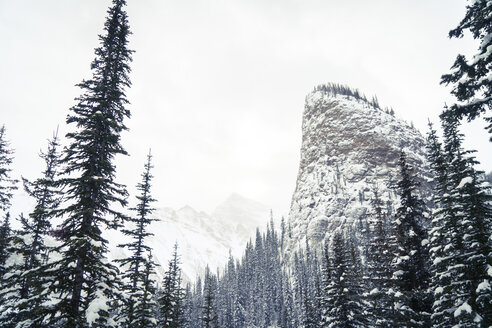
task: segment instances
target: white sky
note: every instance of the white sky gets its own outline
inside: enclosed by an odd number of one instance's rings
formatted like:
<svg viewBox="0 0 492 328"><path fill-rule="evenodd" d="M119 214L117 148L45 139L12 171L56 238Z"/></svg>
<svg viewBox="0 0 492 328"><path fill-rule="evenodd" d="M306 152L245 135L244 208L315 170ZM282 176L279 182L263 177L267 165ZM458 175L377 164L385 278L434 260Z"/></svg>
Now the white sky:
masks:
<svg viewBox="0 0 492 328"><path fill-rule="evenodd" d="M131 131L124 134L123 144L132 156L118 159L119 181L133 190L142 170L148 148L152 148L155 163L153 192L160 206L180 207L186 204L209 211L234 191L272 207L278 213L287 213L297 177L304 97L315 85L332 81L356 87L369 96L377 94L381 104L393 107L398 116L413 122L421 131L426 132L427 117L435 123L445 101L452 102L447 89L439 85L440 76L447 72L458 52L472 54L477 46L470 38L449 40L447 34L461 19L465 11L465 0L347 0L185 0L128 0L128 10L132 34L130 48L136 50L131 75L133 87L126 93L131 103L132 118L126 122ZM110 0L0 0L0 122L6 125L7 135L16 151L15 175L36 178L43 167L37 155L59 123L62 136L66 132L65 117L81 90L73 85L90 76L89 68ZM491 145L480 121L466 128L467 146L478 150L483 169L492 170ZM25 201L19 195L14 208L18 210Z"/></svg>

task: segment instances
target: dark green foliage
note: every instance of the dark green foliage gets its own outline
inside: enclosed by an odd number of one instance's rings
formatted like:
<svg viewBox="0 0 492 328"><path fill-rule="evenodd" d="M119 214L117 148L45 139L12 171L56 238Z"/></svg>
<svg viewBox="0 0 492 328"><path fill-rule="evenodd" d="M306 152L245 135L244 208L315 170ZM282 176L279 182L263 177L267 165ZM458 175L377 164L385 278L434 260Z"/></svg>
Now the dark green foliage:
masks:
<svg viewBox="0 0 492 328"><path fill-rule="evenodd" d="M150 191L152 177L151 170L153 167L151 162L152 157L149 151L142 175L142 180L137 186L137 190L141 193L136 197L138 202L136 207L131 210L136 214L128 219L133 228L122 229L122 232L132 240L125 244L117 246L128 249L131 255L118 261L125 270L123 274L123 288L127 296L125 300L120 314L126 327L152 327L151 322L155 321L155 315L153 312L153 306L150 302L151 297L148 292L154 288L152 278L154 271L155 263L150 259L151 248L146 243L146 238L154 234L148 232L148 227L152 222L157 220L150 217L153 211L152 203L156 201L152 198Z"/></svg>
<svg viewBox="0 0 492 328"><path fill-rule="evenodd" d="M424 327L428 325L431 301L427 291L429 286L428 257L428 251L425 246L427 242L427 233L423 226L425 219L424 215L425 211L424 203L417 194L418 183L412 169L408 163L406 155L402 150L399 161L400 178L397 184L397 190L400 197L400 204L396 211L395 220L396 246L396 254L393 273L397 280L395 298L396 322L399 327Z"/></svg>
<svg viewBox="0 0 492 328"><path fill-rule="evenodd" d="M323 313L320 327L327 328L340 328L363 327L367 326L367 315L364 310L365 306L363 299L363 289L361 284L361 280L357 255L351 243L347 243L342 233L339 232L334 235L330 256L324 256L324 262L323 267L325 268L323 290Z"/></svg>
<svg viewBox="0 0 492 328"><path fill-rule="evenodd" d="M143 263L142 274L142 280L138 291L137 289L133 295L133 296L137 301L133 308L133 320L127 327L144 328L150 328L157 327L156 312L155 310L156 304L154 300L154 296L156 292L155 282L153 278L155 275L154 269L157 264L153 262L152 254L150 252L148 259Z"/></svg>
<svg viewBox="0 0 492 328"><path fill-rule="evenodd" d="M47 299L49 292L49 285L52 278L52 273L47 266L49 260L48 255L51 250L46 244L46 240L51 238L49 234L52 228L50 220L54 215L61 200L61 193L57 188L57 180L60 157L58 151L58 142L56 134L49 143L47 152L39 154L45 163L45 169L42 177L33 182L23 179L25 190L36 202L34 210L29 214L29 218L20 217L22 229L18 231L10 238L9 255L12 259L11 264L8 268L9 275L5 279L5 286L2 293L2 298L8 299L8 306L4 308L0 316L0 321L4 326L8 323L23 327L47 327L43 322L48 310L43 304Z"/></svg>
<svg viewBox="0 0 492 328"><path fill-rule="evenodd" d="M368 311L370 314L370 322L376 327L394 327L393 317L394 319L394 296L392 292L395 286L395 281L391 266L393 261L395 245L391 227L388 223L388 219L383 209L383 202L380 197L378 188L374 188L373 192L372 205L373 211L370 219L370 231L368 232L371 237L370 243L368 247L367 258L365 268L368 282L367 299L369 304Z"/></svg>
<svg viewBox="0 0 492 328"><path fill-rule="evenodd" d="M441 115L444 133L444 149L432 129L429 135L429 156L434 172L435 202L438 209L432 222L432 233L431 246L433 262L432 267L432 285L435 296L432 319L435 327L488 327L492 322L492 292L490 286L490 276L487 270L491 267L492 259L490 235L492 230L492 210L490 204L491 196L489 187L483 184L483 174L473 168L477 163L470 151L466 151L461 147L463 136L459 132L459 124L452 115Z"/></svg>
<svg viewBox="0 0 492 328"><path fill-rule="evenodd" d="M3 277L7 270L5 266L8 255L9 238L11 234L10 219L10 214L6 213L1 226L0 227L0 282L3 289ZM0 299L0 302L2 302L2 299Z"/></svg>
<svg viewBox="0 0 492 328"><path fill-rule="evenodd" d="M475 40L479 40L480 44L477 52L472 58L468 59L463 55L459 54L453 64L451 72L442 76L441 83L453 86L452 93L459 102L453 105L445 111L447 115L451 115L456 121L466 118L470 121L487 112L485 119L488 123L487 130L492 134L492 118L491 114L492 106L492 81L491 77L492 69L492 39L490 36L492 33L492 2L482 0L480 1L472 1L466 8L466 12L465 16L456 28L449 32L450 37L459 38L463 37L465 31L469 31Z"/></svg>
<svg viewBox="0 0 492 328"><path fill-rule="evenodd" d="M158 322L161 327L182 328L186 324L185 312L185 292L182 286L181 275L181 270L179 266L180 262L177 250L179 245L175 244L172 256L162 282L162 288L159 292L157 300L158 312Z"/></svg>
<svg viewBox="0 0 492 328"><path fill-rule="evenodd" d="M211 274L208 268L207 268L205 276L204 285L204 292L203 303L201 307L202 311L202 314L199 319L201 320L203 328L219 328L218 320L219 321L215 300L216 296L216 280Z"/></svg>
<svg viewBox="0 0 492 328"><path fill-rule="evenodd" d="M74 131L65 135L71 144L66 148L63 160L65 176L62 180L67 201L61 213L65 219L59 228L62 245L58 248L63 258L56 263L57 277L54 287L58 295L52 325L61 325L68 328L82 328L91 323L95 327L111 327L110 313L118 288L118 268L106 261L107 247L108 241L102 237L102 230L116 227L124 217L114 206L125 206L127 193L123 186L115 182L115 167L113 163L116 154L127 154L120 143L120 133L126 129L123 120L131 115L125 107L128 103L124 91L131 84L128 75L130 71L131 51L127 49L128 37L130 33L126 13L123 9L126 0L114 0L103 29L105 33L99 37L100 45L95 51L96 57L91 65L93 77L78 84L83 93L77 100L77 104L71 109L66 122L74 126Z"/></svg>
<svg viewBox="0 0 492 328"><path fill-rule="evenodd" d="M13 155L14 151L10 147L10 145L5 135L6 131L4 124L0 129L0 210L5 211L10 207L11 201L13 194L12 192L17 189L16 184L18 181L15 179L11 178L10 174L12 170L10 166L11 166L13 159Z"/></svg>
<svg viewBox="0 0 492 328"><path fill-rule="evenodd" d="M294 262L295 271L294 274L294 289L297 309L299 316L299 324L307 328L317 328L321 319L321 278L320 269L316 255L312 253L307 240L306 241L305 252L299 252L296 256Z"/></svg>

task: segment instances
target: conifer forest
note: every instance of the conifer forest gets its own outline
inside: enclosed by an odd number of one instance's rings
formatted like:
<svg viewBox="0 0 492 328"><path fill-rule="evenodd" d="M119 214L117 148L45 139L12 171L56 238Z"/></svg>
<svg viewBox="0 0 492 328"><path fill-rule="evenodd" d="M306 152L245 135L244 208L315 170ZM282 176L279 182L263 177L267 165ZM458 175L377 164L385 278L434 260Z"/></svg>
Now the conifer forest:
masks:
<svg viewBox="0 0 492 328"><path fill-rule="evenodd" d="M383 107L375 96L371 98L344 84L330 83L318 85L306 99L303 127L303 146L300 171L290 216L284 218L271 214L243 247L243 254L240 258L230 253L225 267L209 266L195 278L183 275L183 247L176 242L167 264L157 262L158 251L150 241L156 231L151 226L159 220L155 213L158 200L154 199L154 182L153 148L145 158L131 158L141 169L135 195L118 181L116 157L129 155L122 140L133 110L127 93L132 87L132 57L136 51L129 40L132 31L126 9L126 0L112 0L90 66L92 75L78 84L79 95L66 113L67 134L63 135L47 130L46 135L53 135L39 156L44 166L36 180L12 175L15 156L7 124L0 127L0 327L9 328L161 328L295 328L428 327L445 328L492 327L492 174L481 171L474 151L464 147L465 136L460 130L462 123L480 118L485 120L490 146L492 141L492 0L468 1L462 19L449 33L449 38L460 38L467 32L480 44L473 57L456 54L454 65L442 75L440 83L449 87L456 102L443 106L438 127L430 123L423 136L412 126L396 118L393 108ZM381 143L404 140L390 150L363 137L349 145L318 132L326 127L316 120L319 115L333 115L329 128L337 128L335 117L347 116L373 126L374 131L397 131ZM34 205L28 212L14 217L10 212L13 193L23 188ZM103 233L114 229L126 237L117 247L122 255L115 259L108 255L111 241ZM340 141L350 133L364 133L359 125L353 132L343 131ZM337 143L339 160L328 150ZM384 157L384 166L375 160Z"/></svg>

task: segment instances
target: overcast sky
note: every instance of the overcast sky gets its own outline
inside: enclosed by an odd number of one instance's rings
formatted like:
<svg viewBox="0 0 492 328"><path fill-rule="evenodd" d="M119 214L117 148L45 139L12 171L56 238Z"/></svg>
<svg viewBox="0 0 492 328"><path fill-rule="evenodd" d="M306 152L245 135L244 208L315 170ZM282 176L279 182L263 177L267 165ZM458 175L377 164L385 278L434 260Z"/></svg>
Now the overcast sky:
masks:
<svg viewBox="0 0 492 328"><path fill-rule="evenodd" d="M131 76L133 87L127 91L132 117L127 123L130 130L123 135L123 144L132 156L118 159L118 180L133 189L139 178L148 149L152 148L155 167L153 192L159 206L181 207L186 204L209 212L233 191L271 206L278 213L287 214L296 180L301 139L301 122L305 96L315 85L327 82L344 83L359 89L368 96L377 95L382 105L393 107L398 116L414 123L424 133L428 117L435 122L445 102L453 102L447 89L439 85L440 76L447 72L458 52L472 54L478 45L469 37L459 40L447 38L447 32L458 24L465 12L465 0L336 0L128 0L127 10L132 32L130 48L135 50ZM36 178L43 167L37 155L59 124L61 136L66 133L65 118L80 91L75 84L91 76L89 68L110 0L0 0L0 122L6 125L8 138L15 149L15 175ZM467 146L477 149L483 170L492 171L492 151L481 121L466 127ZM15 210L20 209L26 200L18 195Z"/></svg>

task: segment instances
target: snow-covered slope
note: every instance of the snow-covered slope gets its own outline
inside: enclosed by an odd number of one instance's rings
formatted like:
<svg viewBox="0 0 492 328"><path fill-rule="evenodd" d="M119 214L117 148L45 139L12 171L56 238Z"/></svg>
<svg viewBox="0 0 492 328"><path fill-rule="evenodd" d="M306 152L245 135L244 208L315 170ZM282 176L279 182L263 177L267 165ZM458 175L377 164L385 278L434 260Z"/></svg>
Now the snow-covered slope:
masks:
<svg viewBox="0 0 492 328"><path fill-rule="evenodd" d="M239 258L243 252L246 242L254 235L256 227L264 227L269 219L269 211L267 207L259 203L236 194L232 194L210 214L198 211L188 206L175 210L168 208L158 208L152 216L160 221L151 223L150 230L154 235L148 242L153 249L153 256L161 266L158 270L160 276L167 268L167 263L171 256L175 242L179 245L178 252L181 258L184 280L194 280L197 274L202 274L207 263L213 271L218 265L221 269L225 264L231 251L233 256ZM115 246L123 241L123 237L120 233L111 231L108 237L110 241L110 257L119 259L125 255L122 249Z"/></svg>
<svg viewBox="0 0 492 328"><path fill-rule="evenodd" d="M356 97L338 94L332 90L330 86L320 86L307 96L303 116L301 158L295 191L293 195L289 217L290 226L292 230L285 252L287 256L300 245L304 245L305 236L316 246L340 227L352 226L356 231L362 219L371 212L370 200L373 196L373 191L376 185L390 212L395 207L396 195L390 187L394 183L397 176L397 163L401 148L407 153L410 162L419 170L424 195L428 189L425 177L426 173L425 148L424 138L417 130L367 101Z"/></svg>

